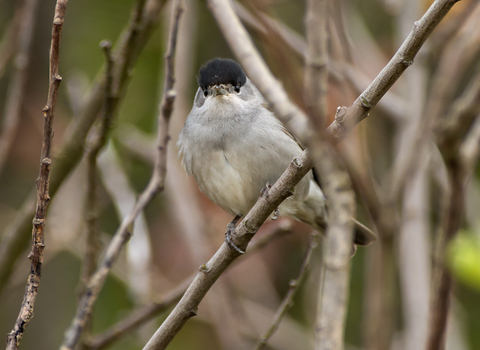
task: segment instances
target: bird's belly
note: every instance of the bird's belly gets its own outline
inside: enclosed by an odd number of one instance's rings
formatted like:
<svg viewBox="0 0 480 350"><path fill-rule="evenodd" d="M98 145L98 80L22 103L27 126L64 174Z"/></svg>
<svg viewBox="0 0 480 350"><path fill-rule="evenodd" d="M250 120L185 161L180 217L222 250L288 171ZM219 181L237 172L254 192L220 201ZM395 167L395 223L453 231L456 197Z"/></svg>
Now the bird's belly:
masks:
<svg viewBox="0 0 480 350"><path fill-rule="evenodd" d="M259 191L253 181L251 172L247 165L232 164L224 150L218 149L204 154L202 158L203 166L193 166L192 171L193 175L201 191L212 201L226 211L233 215L245 215L255 203L259 195Z"/></svg>

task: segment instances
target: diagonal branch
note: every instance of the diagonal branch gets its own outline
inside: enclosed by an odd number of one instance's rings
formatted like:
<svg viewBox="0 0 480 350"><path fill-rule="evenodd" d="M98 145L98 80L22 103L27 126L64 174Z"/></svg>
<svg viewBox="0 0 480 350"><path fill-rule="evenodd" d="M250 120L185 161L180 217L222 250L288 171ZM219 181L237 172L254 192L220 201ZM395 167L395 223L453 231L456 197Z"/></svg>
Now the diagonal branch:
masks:
<svg viewBox="0 0 480 350"><path fill-rule="evenodd" d="M85 291L82 296L78 306L76 314L61 346L61 350L74 349L82 333L83 329L93 310L93 306L102 288L106 278L113 264L116 260L121 250L133 234L133 225L136 218L146 207L157 194L163 190L166 171L166 165L167 145L169 140L168 129L171 114L173 110L173 104L176 94L174 90L174 59L179 22L183 9L183 2L180 1L177 5L173 14L174 18L170 32L169 45L166 56L165 68L166 76L163 98L160 106L158 131L157 140L157 152L153 172L150 180L146 188L140 196L135 206L128 216L125 217L106 250L105 256L87 286Z"/></svg>
<svg viewBox="0 0 480 350"><path fill-rule="evenodd" d="M46 210L50 200L49 189L49 180L51 165L51 147L53 135L53 122L58 90L62 78L60 76L58 72L59 58L59 48L66 7L68 0L58 0L56 4L53 23L51 44L50 51L50 68L49 87L47 103L43 110L44 116L44 136L42 146L39 175L37 182L37 204L35 217L33 221L33 225L32 236L33 240L32 249L29 255L31 262L31 266L24 297L20 311L14 327L7 337L7 350L19 349L21 339L26 327L33 316L33 311L40 282L41 276L41 269L44 257L45 239L45 226Z"/></svg>

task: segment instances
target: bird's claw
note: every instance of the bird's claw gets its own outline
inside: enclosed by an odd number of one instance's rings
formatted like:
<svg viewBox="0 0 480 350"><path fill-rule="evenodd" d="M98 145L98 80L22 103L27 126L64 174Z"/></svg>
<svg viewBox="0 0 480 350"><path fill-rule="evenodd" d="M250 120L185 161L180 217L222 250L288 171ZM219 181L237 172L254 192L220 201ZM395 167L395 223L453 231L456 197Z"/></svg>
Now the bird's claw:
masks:
<svg viewBox="0 0 480 350"><path fill-rule="evenodd" d="M241 254L242 254L246 253L240 249L233 241L232 237L235 231L236 225L240 217L241 216L237 216L227 225L227 229L225 233L225 241L230 248Z"/></svg>
<svg viewBox="0 0 480 350"><path fill-rule="evenodd" d="M271 217L272 220L277 220L280 214L279 210L280 209L276 208L273 213Z"/></svg>
<svg viewBox="0 0 480 350"><path fill-rule="evenodd" d="M272 188L272 184L271 184L268 182L267 182L265 187L263 188L262 189L260 193L261 197L268 197L268 190Z"/></svg>

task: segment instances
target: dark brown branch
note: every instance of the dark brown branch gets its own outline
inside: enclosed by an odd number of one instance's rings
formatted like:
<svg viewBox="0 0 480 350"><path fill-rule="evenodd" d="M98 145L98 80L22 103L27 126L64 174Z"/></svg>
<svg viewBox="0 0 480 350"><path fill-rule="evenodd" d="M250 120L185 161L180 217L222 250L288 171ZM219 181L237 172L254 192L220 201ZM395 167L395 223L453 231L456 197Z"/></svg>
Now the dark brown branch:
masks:
<svg viewBox="0 0 480 350"><path fill-rule="evenodd" d="M31 267L26 288L24 297L20 311L14 327L7 337L7 350L11 350L18 349L26 327L33 316L33 312L41 276L41 269L44 257L45 239L45 222L47 206L50 200L49 189L49 180L51 165L51 146L53 135L53 126L54 114L58 90L61 78L58 72L59 58L59 48L66 7L68 0L57 0L53 24L50 52L50 68L49 87L47 103L43 110L44 116L44 135L41 154L39 176L37 180L37 202L36 213L33 221L32 240L32 249L29 255L31 262Z"/></svg>
<svg viewBox="0 0 480 350"><path fill-rule="evenodd" d="M183 3L181 2L175 7L173 24L170 32L169 45L165 60L165 72L166 78L163 97L160 108L157 141L157 152L153 172L150 180L146 188L142 193L130 214L124 218L121 224L107 248L105 255L98 268L90 280L82 297L79 303L76 314L62 344L61 349L64 350L69 349L73 350L78 342L84 327L93 310L93 306L102 288L106 278L113 264L116 260L121 250L128 241L133 233L133 225L135 220L156 195L163 190L166 171L166 165L167 145L169 140L168 131L169 120L173 109L173 103L177 92L173 91L174 80L174 59L179 21L183 10Z"/></svg>
<svg viewBox="0 0 480 350"><path fill-rule="evenodd" d="M31 46L36 20L36 16L39 0L29 0L25 2L21 11L21 21L18 30L18 44L10 43L10 45L14 47L18 45L18 50L15 56L13 72L8 91L8 95L2 122L0 137L0 175L5 164L10 150L16 135L20 118L20 113L26 86L31 53Z"/></svg>
<svg viewBox="0 0 480 350"><path fill-rule="evenodd" d="M99 78L94 82L81 115L74 122L68 134L55 159L56 166L53 170L50 182L50 196L53 197L58 189L83 156L86 138L103 104L106 79L102 69L99 74ZM159 14L165 3L165 0L149 0L146 5L143 18L140 23L134 22L138 17L135 11L130 22L123 32L114 51L115 62L114 67L114 80L117 81L118 95L122 97L129 81L127 72L131 70L141 52L156 26ZM12 272L13 266L26 247L28 242L31 223L31 217L35 214L34 205L35 197L33 193L26 199L19 213L5 231L1 238L0 251L0 291L5 287Z"/></svg>

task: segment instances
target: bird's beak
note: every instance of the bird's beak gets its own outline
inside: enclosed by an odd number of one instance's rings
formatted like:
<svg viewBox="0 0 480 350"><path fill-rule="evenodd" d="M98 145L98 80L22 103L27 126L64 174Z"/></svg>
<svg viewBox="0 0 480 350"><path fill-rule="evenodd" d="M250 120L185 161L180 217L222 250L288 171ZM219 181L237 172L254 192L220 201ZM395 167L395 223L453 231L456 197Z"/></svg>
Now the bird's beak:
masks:
<svg viewBox="0 0 480 350"><path fill-rule="evenodd" d="M227 87L222 84L221 85L217 85L213 87L213 96L221 95L225 96L229 94L226 88Z"/></svg>

